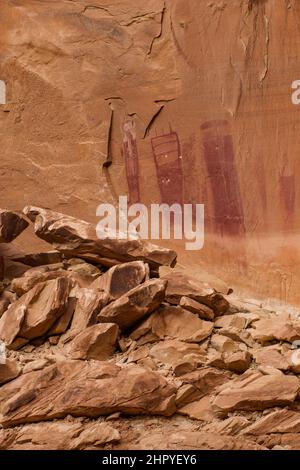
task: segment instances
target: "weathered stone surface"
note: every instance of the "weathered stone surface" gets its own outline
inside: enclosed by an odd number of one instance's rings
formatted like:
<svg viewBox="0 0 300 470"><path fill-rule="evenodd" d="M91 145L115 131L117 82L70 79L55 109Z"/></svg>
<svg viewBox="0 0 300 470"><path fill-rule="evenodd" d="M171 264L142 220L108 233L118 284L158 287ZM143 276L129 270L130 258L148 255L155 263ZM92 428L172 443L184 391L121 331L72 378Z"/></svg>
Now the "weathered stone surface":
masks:
<svg viewBox="0 0 300 470"><path fill-rule="evenodd" d="M203 427L202 431L214 433L218 434L222 434L235 436L239 436L242 430L249 426L250 421L246 418L241 416L235 416L226 419L222 421L214 422Z"/></svg>
<svg viewBox="0 0 300 470"><path fill-rule="evenodd" d="M103 448L104 444L120 441L121 437L118 431L106 423L90 423L84 424L80 422L73 422L73 423L61 421L56 422L38 423L26 425L20 429L17 428L6 430L2 434L6 433L6 440L0 433L0 449L13 450L79 450Z"/></svg>
<svg viewBox="0 0 300 470"><path fill-rule="evenodd" d="M77 301L73 318L71 325L71 330L76 330L81 331L85 328L94 324L97 322L97 316L103 308L109 301L107 294L101 291L89 288L83 288L78 290L76 294L77 298Z"/></svg>
<svg viewBox="0 0 300 470"><path fill-rule="evenodd" d="M65 312L68 306L69 294L72 287L72 282L64 277L38 284L26 294L25 294L18 300L14 302L4 314L0 320L0 338L12 349L14 349L14 343L17 337L23 338L29 340L40 337L46 333L53 325Z"/></svg>
<svg viewBox="0 0 300 470"><path fill-rule="evenodd" d="M129 291L118 299L102 309L97 317L97 321L104 323L108 322L113 323L117 323L122 331L134 325L137 321L142 319L146 315L151 313L158 308L165 298L165 294L167 283L165 280L157 279L153 280L150 280L139 286Z"/></svg>
<svg viewBox="0 0 300 470"><path fill-rule="evenodd" d="M104 360L109 358L115 350L119 332L119 328L116 324L107 323L90 326L76 336L71 343L68 353L69 356L74 359L85 359Z"/></svg>
<svg viewBox="0 0 300 470"><path fill-rule="evenodd" d="M270 366L276 369L282 370L284 371L288 370L290 366L289 362L285 356L281 354L281 352L273 347L267 347L253 352L255 360L258 365L266 366Z"/></svg>
<svg viewBox="0 0 300 470"><path fill-rule="evenodd" d="M240 352L228 353L218 353L210 355L208 357L207 365L227 370L238 373L242 373L246 371L250 367L252 356L248 351L238 351Z"/></svg>
<svg viewBox="0 0 300 470"><path fill-rule="evenodd" d="M0 404L2 416L2 423L5 427L17 424L50 420L64 417L68 415L94 417L105 415L120 411L125 414L155 414L170 416L175 412L175 389L160 374L132 365L122 368L115 365L97 361L88 363L80 361L64 361L40 371L26 374L0 388Z"/></svg>
<svg viewBox="0 0 300 470"><path fill-rule="evenodd" d="M6 210L0 209L0 243L7 243L12 241L21 233L26 229L29 224L22 216L14 212Z"/></svg>
<svg viewBox="0 0 300 470"><path fill-rule="evenodd" d="M224 336L220 334L215 334L211 336L210 343L213 348L222 353L231 353L235 352L239 350L239 344L226 336Z"/></svg>
<svg viewBox="0 0 300 470"><path fill-rule="evenodd" d="M168 285L166 293L166 300L172 304L180 304L181 298L186 297L190 298L209 307L214 311L215 315L219 315L224 314L228 310L229 304L222 294L218 293L209 285L207 283L198 281L179 272L173 272L162 277L168 281Z"/></svg>
<svg viewBox="0 0 300 470"><path fill-rule="evenodd" d="M300 414L299 412L286 409L281 410L277 410L263 417L257 421L253 424L247 427L243 432L245 434L260 435L278 433L300 433Z"/></svg>
<svg viewBox="0 0 300 470"><path fill-rule="evenodd" d="M167 436L162 434L157 434L146 436L139 442L139 446L135 448L152 450L153 449L159 449L163 450L167 449L172 450L192 450L190 449L199 450L262 450L266 448L248 439L240 439L236 437L220 435L217 433L190 432L182 431L180 432L174 433Z"/></svg>
<svg viewBox="0 0 300 470"><path fill-rule="evenodd" d="M147 319L131 334L131 338L136 340L151 333L151 338L155 338L158 340L163 339L166 337L188 342L199 342L208 337L213 332L213 324L214 323L202 320L196 315L178 306L177 307L173 306L163 305Z"/></svg>
<svg viewBox="0 0 300 470"><path fill-rule="evenodd" d="M273 340L282 341L286 341L291 343L296 340L300 340L300 324L296 324L292 322L288 315L281 314L283 315L273 316L272 318L260 320L254 323L254 327L251 332L253 339L263 344Z"/></svg>
<svg viewBox="0 0 300 470"><path fill-rule="evenodd" d="M86 277L80 276L79 274L70 272L64 269L62 263L60 263L56 265L51 265L43 266L32 268L26 271L22 277L19 277L13 280L11 284L11 289L19 296L20 296L26 293L39 283L49 281L55 279L64 277L72 280L74 285L78 285L80 287L85 287L89 285L93 280Z"/></svg>
<svg viewBox="0 0 300 470"><path fill-rule="evenodd" d="M199 421L207 422L211 422L214 418L218 418L212 407L211 401L211 397L208 395L200 399L201 400L193 401L190 403L182 405L182 401L186 400L185 395L182 400L179 398L178 402L176 401L178 408L178 413L180 414Z"/></svg>
<svg viewBox="0 0 300 470"><path fill-rule="evenodd" d="M290 404L294 402L297 396L299 389L299 382L298 378L293 376L263 375L255 372L250 374L245 374L238 380L230 383L230 386L219 393L214 401L216 408L224 412L229 412L235 410L262 410L276 406L282 406Z"/></svg>
<svg viewBox="0 0 300 470"><path fill-rule="evenodd" d="M217 318L214 323L215 328L231 328L244 329L246 326L247 321L245 317L242 316L237 314L232 314L234 315L228 315Z"/></svg>
<svg viewBox="0 0 300 470"><path fill-rule="evenodd" d="M134 262L125 263L112 267L104 274L96 279L90 286L93 289L98 289L106 293L110 302L117 299L130 290L138 286L149 279L149 269L148 265L141 261L132 261Z"/></svg>
<svg viewBox="0 0 300 470"><path fill-rule="evenodd" d="M169 366L174 368L180 363L185 362L189 362L199 364L204 364L206 361L206 356L204 351L199 345L190 343L186 343L178 340L164 340L153 346L150 351L150 354L153 359L161 363Z"/></svg>
<svg viewBox="0 0 300 470"><path fill-rule="evenodd" d="M184 386L189 386L189 389L185 391L185 396L181 400L181 406L200 400L203 397L212 393L215 389L228 382L229 378L228 374L209 367L204 367L192 372L185 375L180 378Z"/></svg>
<svg viewBox="0 0 300 470"><path fill-rule="evenodd" d="M180 300L180 306L185 309L193 313L198 314L199 317L205 320L210 320L210 321L214 319L214 311L210 308L209 307L194 300L188 297L183 296Z"/></svg>
<svg viewBox="0 0 300 470"><path fill-rule="evenodd" d="M113 238L107 238L103 240L97 238L95 226L79 219L46 209L32 206L24 207L24 212L31 220L35 222L35 232L37 236L52 244L54 248L68 257L79 257L89 261L98 263L109 267L119 263L137 260L141 260L149 264L151 267L156 268L161 265L168 265L173 266L176 262L176 253L171 250L157 246L139 239L131 240L121 240Z"/></svg>
<svg viewBox="0 0 300 470"><path fill-rule="evenodd" d="M5 363L0 363L0 385L2 385L14 379L20 374L21 370L16 361L10 359L6 359Z"/></svg>

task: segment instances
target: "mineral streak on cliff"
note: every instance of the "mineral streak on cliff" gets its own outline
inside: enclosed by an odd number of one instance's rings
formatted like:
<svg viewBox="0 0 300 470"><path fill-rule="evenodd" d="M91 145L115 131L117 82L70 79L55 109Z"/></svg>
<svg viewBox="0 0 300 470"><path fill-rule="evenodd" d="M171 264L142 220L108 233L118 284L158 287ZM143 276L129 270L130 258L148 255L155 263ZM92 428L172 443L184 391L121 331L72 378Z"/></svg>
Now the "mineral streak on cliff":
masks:
<svg viewBox="0 0 300 470"><path fill-rule="evenodd" d="M195 267L205 264L235 286L240 285L262 294L300 305L300 255L298 232L300 227L299 158L299 108L291 102L291 83L300 78L299 56L300 44L298 23L300 4L295 0L140 0L133 1L83 0L63 1L57 0L2 0L0 4L1 30L0 36L1 50L0 79L6 83L6 104L0 105L1 175L1 195L6 207L17 210L30 202L94 221L96 208L101 201L112 201L131 190L132 201L147 203L164 201L183 193L183 202L204 203L207 220L205 247L198 255L188 253L178 247L181 262ZM162 173L156 167L156 135L163 135L171 123L174 147L166 152L167 160L182 157L177 185L172 194L161 184ZM114 103L113 115L114 123L110 137L111 165L104 170L109 177L109 185L101 167L106 160L112 110L107 106L108 99ZM208 131L202 128L203 123L226 121L226 126L216 126L210 141L205 137ZM130 134L124 135L124 123L132 123ZM218 139L220 147L212 149Z"/></svg>

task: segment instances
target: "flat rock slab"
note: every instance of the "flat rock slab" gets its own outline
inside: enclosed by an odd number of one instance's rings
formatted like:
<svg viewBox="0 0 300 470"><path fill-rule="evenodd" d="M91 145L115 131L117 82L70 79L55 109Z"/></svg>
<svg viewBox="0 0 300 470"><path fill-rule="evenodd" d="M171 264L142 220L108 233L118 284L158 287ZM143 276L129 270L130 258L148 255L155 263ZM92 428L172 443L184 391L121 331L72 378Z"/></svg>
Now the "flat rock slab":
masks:
<svg viewBox="0 0 300 470"><path fill-rule="evenodd" d="M52 420L56 418L62 418L70 414L76 416L97 417L118 412L129 415L142 414L156 414L170 417L176 410L175 403L175 388L168 383L166 379L159 374L134 365L122 368L118 366L98 361L85 362L81 361L63 361L39 371L36 371L23 375L0 388L0 411L2 415L1 424L6 427L18 424Z"/></svg>
<svg viewBox="0 0 300 470"><path fill-rule="evenodd" d="M167 283L167 281L159 279L153 279L155 280L150 280L131 290L119 298L102 309L97 317L97 321L103 323L115 323L119 326L121 330L125 330L134 325L137 321L142 319L146 315L151 313L159 307L164 300Z"/></svg>
<svg viewBox="0 0 300 470"><path fill-rule="evenodd" d="M260 410L277 406L284 406L294 402L297 396L299 389L299 380L296 376L263 375L256 373L245 373L241 378L231 382L230 385L219 393L214 401L215 407L221 411L226 412L237 410L247 410L251 411Z"/></svg>
<svg viewBox="0 0 300 470"><path fill-rule="evenodd" d="M151 268L156 269L161 265L172 266L176 264L177 253L172 250L163 248L140 239L128 240L123 240L114 238L98 239L96 233L96 227L85 221L50 210L32 206L26 206L23 211L34 223L34 229L37 236L49 243L58 251L62 253L67 257L78 257L92 262L97 263L110 267L120 263L138 260L148 263Z"/></svg>
<svg viewBox="0 0 300 470"><path fill-rule="evenodd" d="M94 423L92 422L84 424L80 422L74 422L59 421L55 422L46 422L24 425L21 429L17 428L6 430L0 430L0 449L13 450L78 450L103 448L105 444L121 441L120 433L110 425L106 423Z"/></svg>
<svg viewBox="0 0 300 470"><path fill-rule="evenodd" d="M166 293L166 300L171 304L179 305L180 304L182 297L187 297L209 307L213 310L215 315L221 315L226 313L229 307L229 304L222 294L217 292L212 286L205 282L202 282L188 276L180 272L172 272L162 277L168 281L168 285Z"/></svg>

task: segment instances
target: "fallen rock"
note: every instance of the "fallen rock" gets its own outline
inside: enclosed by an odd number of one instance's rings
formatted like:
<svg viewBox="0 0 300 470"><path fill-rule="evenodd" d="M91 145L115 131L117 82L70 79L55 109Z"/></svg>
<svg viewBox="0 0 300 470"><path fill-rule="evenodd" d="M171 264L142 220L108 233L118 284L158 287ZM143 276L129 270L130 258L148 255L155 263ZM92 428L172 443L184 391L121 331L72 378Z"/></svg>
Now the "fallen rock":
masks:
<svg viewBox="0 0 300 470"><path fill-rule="evenodd" d="M224 298L222 294L218 293L206 283L202 283L179 272L173 272L161 277L169 282L166 291L166 300L171 304L180 305L181 298L186 297L190 298L209 307L214 311L215 315L221 315L227 312L229 305L228 301Z"/></svg>
<svg viewBox="0 0 300 470"><path fill-rule="evenodd" d="M158 343L153 346L150 350L150 354L153 359L158 362L174 368L179 364L183 362L191 362L192 364L196 363L197 365L201 364L205 364L206 360L206 355L204 350L197 344L188 343L182 342L178 340L166 340Z"/></svg>
<svg viewBox="0 0 300 470"><path fill-rule="evenodd" d="M178 414L182 415L187 416L192 419L205 422L210 422L217 418L217 416L212 407L211 402L211 396L205 396L199 400L186 404L182 406L182 402L187 400L185 396L181 399L180 395L176 401L178 408Z"/></svg>
<svg viewBox="0 0 300 470"><path fill-rule="evenodd" d="M68 353L69 356L74 359L85 359L104 360L109 358L115 352L119 332L119 328L116 324L108 323L90 326L75 337L71 343Z"/></svg>
<svg viewBox="0 0 300 470"><path fill-rule="evenodd" d="M239 344L234 341L226 336L224 336L219 334L215 334L211 336L210 343L213 348L218 351L222 353L230 353L237 352L239 349Z"/></svg>
<svg viewBox="0 0 300 470"><path fill-rule="evenodd" d="M42 282L50 281L51 280L64 277L72 280L74 285L81 287L85 287L89 285L92 281L92 280L74 273L66 271L63 267L62 263L55 265L51 265L43 266L32 268L26 271L22 277L19 277L13 280L11 284L11 288L13 292L20 296L30 291L33 287Z"/></svg>
<svg viewBox="0 0 300 470"><path fill-rule="evenodd" d="M103 308L97 316L97 321L103 323L109 322L118 324L121 330L125 330L134 325L139 320L156 310L164 300L167 283L165 280L157 279L150 280L128 292L115 301Z"/></svg>
<svg viewBox="0 0 300 470"><path fill-rule="evenodd" d="M14 212L6 210L0 209L0 243L7 243L12 241L21 233L26 229L29 224L22 216Z"/></svg>
<svg viewBox="0 0 300 470"><path fill-rule="evenodd" d="M254 373L248 374L246 373L237 380L230 382L230 386L219 393L214 401L215 407L219 410L226 413L235 410L250 410L248 411L262 410L277 406L284 406L293 403L297 396L299 389L299 381L297 377L292 376L266 375L262 375L258 373Z"/></svg>
<svg viewBox="0 0 300 470"><path fill-rule="evenodd" d="M151 244L140 239L124 240L113 238L107 238L103 240L97 238L95 226L86 222L57 212L37 207L29 206L24 208L23 212L34 222L34 229L37 236L46 241L52 244L55 249L62 253L67 257L77 257L106 266L110 267L123 262L141 260L149 264L151 268L155 269L161 265L174 266L176 262L177 255L174 251Z"/></svg>
<svg viewBox="0 0 300 470"><path fill-rule="evenodd" d="M143 414L156 414L170 417L175 411L175 388L168 383L160 374L147 370L135 365L130 365L122 368L112 364L98 362L66 361L47 367L41 371L33 372L23 375L0 388L0 410L2 414L1 424L5 427L26 423L51 420L69 415L75 416L97 417L103 415L109 415L116 412L121 412L128 415Z"/></svg>
<svg viewBox="0 0 300 470"><path fill-rule="evenodd" d="M239 373L243 373L250 367L252 356L249 352L245 351L240 351L233 353L218 353L214 355L209 356L208 360L207 365L234 372Z"/></svg>
<svg viewBox="0 0 300 470"><path fill-rule="evenodd" d="M166 337L188 342L199 342L211 335L214 323L202 320L196 315L178 306L162 305L159 309L138 326L139 327L132 332L130 336L133 339L137 340L146 335L149 338L158 340L163 339Z"/></svg>
<svg viewBox="0 0 300 470"><path fill-rule="evenodd" d="M121 437L118 431L106 423L87 423L58 421L56 422L37 423L23 426L23 427L4 431L10 436L5 439L10 441L6 444L0 434L0 447L9 450L81 450L102 448L106 444L120 441Z"/></svg>
<svg viewBox="0 0 300 470"><path fill-rule="evenodd" d="M214 323L215 328L227 328L225 329L232 328L236 328L242 330L246 327L246 325L247 321L245 317L239 315L239 314L236 314L232 315L228 315L217 318Z"/></svg>
<svg viewBox="0 0 300 470"><path fill-rule="evenodd" d="M288 360L282 355L280 351L271 346L272 347L266 347L262 349L253 351L253 355L257 364L264 366L269 366L283 371L287 371L290 367Z"/></svg>
<svg viewBox="0 0 300 470"><path fill-rule="evenodd" d="M299 412L286 409L281 410L277 410L268 414L267 416L264 416L253 424L246 428L243 432L243 434L262 435L266 434L281 433L300 433L300 414Z"/></svg>
<svg viewBox="0 0 300 470"><path fill-rule="evenodd" d="M68 307L69 294L72 287L71 280L64 278L57 279L38 284L26 294L25 294L18 300L12 304L0 319L0 337L6 344L8 348L13 349L16 347L15 339L19 338L26 340L42 337L64 313Z"/></svg>
<svg viewBox="0 0 300 470"><path fill-rule="evenodd" d="M104 274L96 279L90 286L91 289L97 289L104 292L108 296L109 302L114 301L132 289L138 286L149 279L149 266L142 261L135 261L127 263L114 266L111 268Z"/></svg>
<svg viewBox="0 0 300 470"><path fill-rule="evenodd" d="M2 385L14 379L20 374L21 370L16 361L10 359L6 359L5 363L0 363L0 385Z"/></svg>
<svg viewBox="0 0 300 470"><path fill-rule="evenodd" d="M97 323L97 317L100 312L108 303L109 299L106 293L94 289L88 288L77 289L76 295L77 297L77 301L73 318L71 325L71 330L81 331L85 328L92 325Z"/></svg>
<svg viewBox="0 0 300 470"><path fill-rule="evenodd" d="M211 394L215 389L227 383L230 377L227 373L208 367L204 367L192 372L185 375L180 378L184 386L189 386L189 393L186 392L184 399L181 399L181 404L188 404L200 400L203 396Z"/></svg>
<svg viewBox="0 0 300 470"><path fill-rule="evenodd" d="M221 421L216 421L207 425L202 428L202 431L212 433L229 435L236 436L240 435L241 431L249 426L250 422L247 418L240 416L234 416Z"/></svg>
<svg viewBox="0 0 300 470"><path fill-rule="evenodd" d="M236 437L220 435L212 433L192 432L180 431L180 432L169 434L169 435L157 433L148 435L139 441L139 443L135 448L139 449L156 450L206 450L261 450L266 449L265 447L260 445L249 439L240 439Z"/></svg>
<svg viewBox="0 0 300 470"><path fill-rule="evenodd" d="M180 300L180 306L185 309L193 313L198 315L201 319L207 320L211 320L210 321L214 319L214 312L211 308L192 299L188 297L183 296Z"/></svg>
<svg viewBox="0 0 300 470"><path fill-rule="evenodd" d="M259 320L253 324L254 328L250 330L252 336L254 340L264 344L273 340L290 342L291 343L296 340L300 340L300 325L295 323L286 315L273 315L272 318Z"/></svg>

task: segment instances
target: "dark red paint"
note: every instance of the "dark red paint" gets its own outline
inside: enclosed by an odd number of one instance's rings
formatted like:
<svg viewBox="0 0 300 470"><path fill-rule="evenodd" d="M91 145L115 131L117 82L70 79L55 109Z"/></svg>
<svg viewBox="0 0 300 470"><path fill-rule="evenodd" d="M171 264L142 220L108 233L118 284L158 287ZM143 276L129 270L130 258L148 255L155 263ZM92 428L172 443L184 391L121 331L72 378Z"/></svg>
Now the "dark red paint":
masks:
<svg viewBox="0 0 300 470"><path fill-rule="evenodd" d="M129 204L132 204L140 202L139 172L139 159L138 150L135 131L133 122L129 121L124 124L123 129L123 137L122 154L125 161L125 165L126 171L127 181L129 192Z"/></svg>
<svg viewBox="0 0 300 470"><path fill-rule="evenodd" d="M161 196L161 202L171 205L175 203L183 205L183 173L181 147L178 134L170 129L169 133L160 135L153 138L151 140L152 149L156 167L158 183Z"/></svg>
<svg viewBox="0 0 300 470"><path fill-rule="evenodd" d="M223 235L240 235L244 233L244 215L237 171L236 169L232 136L231 136L228 122L222 120L205 122L201 127L204 150L204 157L208 175L213 201L213 212L212 221L217 231ZM206 212L208 217L210 215Z"/></svg>

